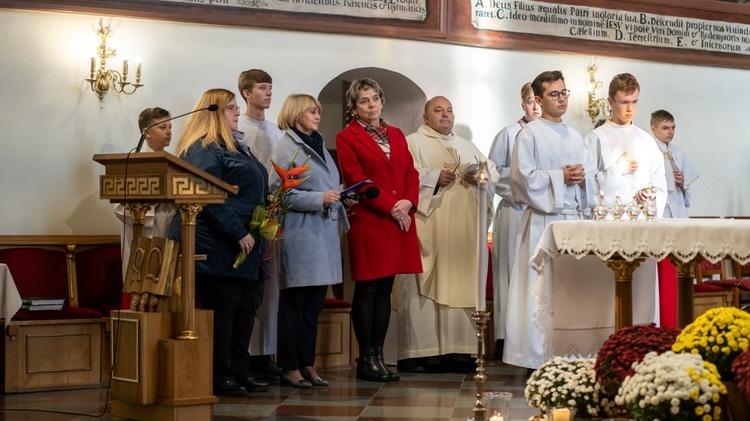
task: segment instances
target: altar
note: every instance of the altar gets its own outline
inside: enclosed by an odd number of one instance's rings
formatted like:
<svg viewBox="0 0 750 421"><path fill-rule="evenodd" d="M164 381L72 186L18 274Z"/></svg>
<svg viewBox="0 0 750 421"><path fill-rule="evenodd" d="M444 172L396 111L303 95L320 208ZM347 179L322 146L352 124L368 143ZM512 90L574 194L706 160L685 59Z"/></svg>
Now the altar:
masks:
<svg viewBox="0 0 750 421"><path fill-rule="evenodd" d="M743 264L750 261L750 221L723 219L661 219L652 221L555 221L546 227L530 264L539 274L532 288L537 300L534 322L543 334L546 356L575 354L585 356L592 354L608 335L623 327L648 322L655 314L655 262L669 257L678 269L678 325L683 327L692 321L694 266L704 259L714 263L728 257Z"/></svg>

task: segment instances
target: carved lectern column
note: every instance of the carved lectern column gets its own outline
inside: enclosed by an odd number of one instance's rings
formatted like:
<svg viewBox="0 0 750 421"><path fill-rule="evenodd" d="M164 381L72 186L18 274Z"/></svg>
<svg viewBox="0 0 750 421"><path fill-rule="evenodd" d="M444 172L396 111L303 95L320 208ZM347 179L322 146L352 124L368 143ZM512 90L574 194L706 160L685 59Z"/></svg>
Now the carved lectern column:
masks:
<svg viewBox="0 0 750 421"><path fill-rule="evenodd" d="M632 275L644 259L638 258L632 261L628 261L618 256L613 256L606 261L608 267L613 270L615 277L615 332L625 327L632 326Z"/></svg>
<svg viewBox="0 0 750 421"><path fill-rule="evenodd" d="M194 278L195 260L192 258L185 258L185 256L195 256L195 230L197 214L202 210L202 206L195 204L184 204L176 206L182 217L182 240L181 244L182 256L181 300L182 306L180 317L179 333L176 339L191 340L199 339L195 329L195 312L194 308L195 304L195 295Z"/></svg>
<svg viewBox="0 0 750 421"><path fill-rule="evenodd" d="M687 262L683 262L677 258L670 255L670 260L675 267L677 272L677 323L679 328L683 328L692 322L694 317L693 312L694 301L693 280L695 276L695 268L704 259L699 255Z"/></svg>

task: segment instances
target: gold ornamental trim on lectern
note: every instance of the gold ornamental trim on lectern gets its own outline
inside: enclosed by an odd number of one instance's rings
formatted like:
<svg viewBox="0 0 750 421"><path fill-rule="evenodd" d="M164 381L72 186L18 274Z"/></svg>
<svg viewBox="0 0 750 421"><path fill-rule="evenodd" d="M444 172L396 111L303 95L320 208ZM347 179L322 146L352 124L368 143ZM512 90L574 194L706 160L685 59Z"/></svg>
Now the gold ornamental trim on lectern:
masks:
<svg viewBox="0 0 750 421"><path fill-rule="evenodd" d="M143 200L199 198L204 199L226 198L226 192L204 179L186 174L169 174L165 176L127 176L127 180L123 175L104 175L100 177L100 195L102 199L121 199L125 197L132 201Z"/></svg>

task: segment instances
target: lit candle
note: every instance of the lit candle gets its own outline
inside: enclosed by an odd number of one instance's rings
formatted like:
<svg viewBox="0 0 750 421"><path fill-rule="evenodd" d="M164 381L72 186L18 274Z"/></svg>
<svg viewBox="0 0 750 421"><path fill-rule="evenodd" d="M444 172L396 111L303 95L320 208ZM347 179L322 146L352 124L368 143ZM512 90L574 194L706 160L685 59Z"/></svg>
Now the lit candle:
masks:
<svg viewBox="0 0 750 421"><path fill-rule="evenodd" d="M124 60L123 58L123 80L124 82L127 78L128 70L128 61L126 57Z"/></svg>
<svg viewBox="0 0 750 421"><path fill-rule="evenodd" d="M504 421L504 418L502 416L498 415L494 415L489 418L489 421Z"/></svg>
<svg viewBox="0 0 750 421"><path fill-rule="evenodd" d="M570 409L566 408L557 408L552 411L552 420L550 421L571 421L571 413Z"/></svg>
<svg viewBox="0 0 750 421"><path fill-rule="evenodd" d="M486 310L486 292L487 274L488 258L487 229L487 185L486 162L481 162L477 174L478 179L479 201L479 229L479 273L477 297L476 310L483 312Z"/></svg>
<svg viewBox="0 0 750 421"><path fill-rule="evenodd" d="M140 56L137 56L136 59L137 66L136 73L136 79L139 80L141 76L142 66L142 60Z"/></svg>

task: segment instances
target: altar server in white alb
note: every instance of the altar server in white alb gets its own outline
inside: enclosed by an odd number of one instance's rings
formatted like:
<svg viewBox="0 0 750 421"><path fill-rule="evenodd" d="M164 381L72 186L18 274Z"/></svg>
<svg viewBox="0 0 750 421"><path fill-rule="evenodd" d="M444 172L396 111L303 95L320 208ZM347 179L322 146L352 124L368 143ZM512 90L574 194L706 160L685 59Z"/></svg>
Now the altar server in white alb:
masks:
<svg viewBox="0 0 750 421"><path fill-rule="evenodd" d="M688 218L687 208L690 207L690 185L699 177L696 169L683 151L672 144L676 128L674 116L666 110L657 110L651 114L651 131L656 139L656 143L663 155L668 195L664 212L664 218Z"/></svg>
<svg viewBox="0 0 750 421"><path fill-rule="evenodd" d="M608 102L612 111L612 117L601 126L595 129L586 136L585 141L587 146L597 159L597 191L603 193L605 203L610 209L618 196L625 207L634 199L642 202L650 198L656 199L657 217L662 217L666 202L667 190L663 156L650 134L636 126L633 122L638 106L640 87L636 78L627 72L615 76L610 83L608 93ZM656 188L650 194L643 190L650 187Z"/></svg>
<svg viewBox="0 0 750 421"><path fill-rule="evenodd" d="M541 115L541 108L534 99L534 94L530 82L524 84L521 89L521 107L524 113L523 117L514 123L502 129L494 138L489 154L489 159L495 164L500 176L499 182L495 186L495 192L502 199L496 210L493 226L492 239L493 243L492 252L494 336L497 342L496 355L502 354L502 341L505 337L505 330L508 290L510 282L511 268L515 254L518 230L521 222L521 216L525 205L521 203L515 203L512 198L510 186L510 168L511 158L516 136L525 125Z"/></svg>
<svg viewBox="0 0 750 421"><path fill-rule="evenodd" d="M537 76L532 83L535 99L542 109L541 117L529 122L517 135L511 161L510 180L512 197L515 202L528 205L523 212L509 290L508 305L503 361L509 364L534 369L542 365L549 356L547 341L551 332L544 332L537 318L542 306L550 306L552 303L541 303L534 287L538 274L529 263L546 226L553 221L582 219L594 192L593 188L595 168L594 160L585 148L581 135L575 130L562 122L562 117L567 111L569 93L561 71L546 71Z"/></svg>

